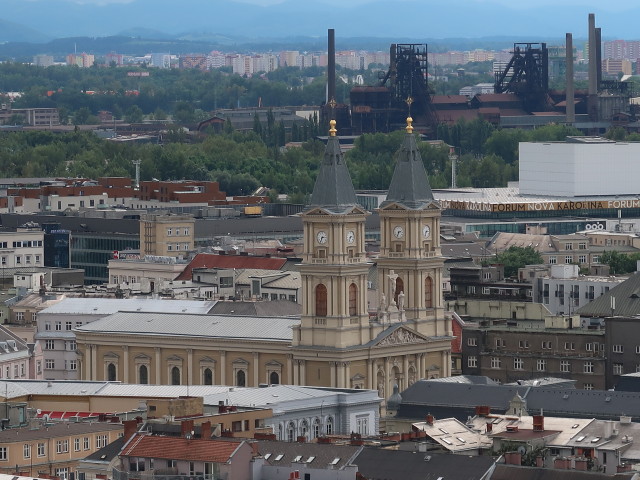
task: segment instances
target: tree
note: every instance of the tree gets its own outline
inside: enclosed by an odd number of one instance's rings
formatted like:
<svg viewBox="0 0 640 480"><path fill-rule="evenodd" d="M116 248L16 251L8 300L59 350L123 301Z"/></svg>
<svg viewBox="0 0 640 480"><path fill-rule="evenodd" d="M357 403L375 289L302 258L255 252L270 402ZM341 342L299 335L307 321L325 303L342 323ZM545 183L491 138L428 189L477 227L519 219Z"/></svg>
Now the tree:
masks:
<svg viewBox="0 0 640 480"><path fill-rule="evenodd" d="M640 253L625 254L615 251L605 251L600 257L600 262L609 265L611 274L621 275L637 271L637 262L640 258Z"/></svg>
<svg viewBox="0 0 640 480"><path fill-rule="evenodd" d="M144 117L142 109L138 105L133 105L126 110L125 117L126 121L130 123L141 123Z"/></svg>
<svg viewBox="0 0 640 480"><path fill-rule="evenodd" d="M517 276L518 269L528 265L535 265L544 263L542 256L532 247L522 247L512 246L503 252L498 254L491 259L483 263L485 264L496 263L503 264L504 266L505 277Z"/></svg>

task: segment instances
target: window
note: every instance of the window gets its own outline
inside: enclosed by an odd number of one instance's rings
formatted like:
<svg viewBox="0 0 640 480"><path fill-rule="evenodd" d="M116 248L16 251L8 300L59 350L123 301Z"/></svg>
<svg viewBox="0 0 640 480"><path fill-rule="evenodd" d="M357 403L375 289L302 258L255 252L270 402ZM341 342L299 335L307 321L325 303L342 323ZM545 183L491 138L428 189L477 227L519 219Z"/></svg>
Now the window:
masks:
<svg viewBox="0 0 640 480"><path fill-rule="evenodd" d="M556 264L557 262L556 256L550 256L549 259L549 264Z"/></svg>
<svg viewBox="0 0 640 480"><path fill-rule="evenodd" d="M110 381L116 381L117 379L117 373L115 364L111 363L109 363L107 369L107 380Z"/></svg>
<svg viewBox="0 0 640 480"><path fill-rule="evenodd" d="M172 228L167 228L167 234L168 236L172 236L172 232L173 232Z"/></svg>
<svg viewBox="0 0 640 480"><path fill-rule="evenodd" d="M146 365L140 365L139 370L139 383L142 384L147 384L149 383L148 376L148 369Z"/></svg>
<svg viewBox="0 0 640 480"><path fill-rule="evenodd" d="M592 390L594 389L594 385L591 383L585 383L584 386L584 390Z"/></svg>
<svg viewBox="0 0 640 480"><path fill-rule="evenodd" d="M636 354L640 354L640 345L637 345L636 348Z"/></svg>
<svg viewBox="0 0 640 480"><path fill-rule="evenodd" d="M543 372L547 370L546 369L547 361L544 359L538 359L536 363L537 363L537 371Z"/></svg>
<svg viewBox="0 0 640 480"><path fill-rule="evenodd" d="M489 295L491 292L491 288L489 287L483 287L482 290L482 294L485 295Z"/></svg>
<svg viewBox="0 0 640 480"><path fill-rule="evenodd" d="M24 312L16 312L16 321L21 322L25 321L24 320Z"/></svg>
<svg viewBox="0 0 640 480"><path fill-rule="evenodd" d="M613 345L612 348L613 353L623 353L624 349L623 345L617 344L618 345Z"/></svg>
<svg viewBox="0 0 640 480"><path fill-rule="evenodd" d="M599 255L593 255L593 263L599 263L600 259L599 260Z"/></svg>
<svg viewBox="0 0 640 480"><path fill-rule="evenodd" d="M316 305L315 312L316 316L327 316L327 290L326 285L320 284L315 287L315 307Z"/></svg>
<svg viewBox="0 0 640 480"><path fill-rule="evenodd" d="M592 343L588 343L584 345L586 346L585 347L586 351L593 351L594 349L594 344Z"/></svg>
<svg viewBox="0 0 640 480"><path fill-rule="evenodd" d="M69 441L70 440L67 439L63 440L57 440L56 443L56 453L60 454L61 453L68 453L69 449Z"/></svg>
<svg viewBox="0 0 640 480"><path fill-rule="evenodd" d="M623 364L621 363L614 363L613 366L613 374L616 375L623 375L624 371Z"/></svg>
<svg viewBox="0 0 640 480"><path fill-rule="evenodd" d="M522 358L514 358L513 366L514 370L523 370L524 368L524 363Z"/></svg>
<svg viewBox="0 0 640 480"><path fill-rule="evenodd" d="M75 438L74 441L74 450L75 452L79 452L81 449L81 442L80 438Z"/></svg>
<svg viewBox="0 0 640 480"><path fill-rule="evenodd" d="M53 359L46 359L45 362L45 369L55 369L55 360Z"/></svg>
<svg viewBox="0 0 640 480"><path fill-rule="evenodd" d="M358 434L363 435L368 435L369 431L368 426L368 419L369 419L368 415L361 415L356 417L356 430Z"/></svg>
<svg viewBox="0 0 640 480"><path fill-rule="evenodd" d="M501 368L501 359L498 357L491 357L491 362L490 364L492 369L497 369Z"/></svg>
<svg viewBox="0 0 640 480"><path fill-rule="evenodd" d="M67 342L67 349L70 351L76 351L77 349L77 344L75 340L74 340Z"/></svg>
<svg viewBox="0 0 640 480"><path fill-rule="evenodd" d="M575 343L573 342L565 342L564 347L565 350L575 350Z"/></svg>
<svg viewBox="0 0 640 480"><path fill-rule="evenodd" d="M506 346L506 342L502 339L500 338L496 338L495 343L495 344L497 348L504 347Z"/></svg>
<svg viewBox="0 0 640 480"><path fill-rule="evenodd" d="M173 366L171 369L171 384L174 385L180 385L181 383L181 375L180 368L177 366Z"/></svg>
<svg viewBox="0 0 640 480"><path fill-rule="evenodd" d="M468 359L468 367L472 368L476 368L477 366L477 357L475 356L469 356Z"/></svg>
<svg viewBox="0 0 640 480"><path fill-rule="evenodd" d="M551 341L542 341L541 344L541 348L544 349L551 349Z"/></svg>
<svg viewBox="0 0 640 480"><path fill-rule="evenodd" d="M68 478L69 472L69 468L67 467L64 467L60 468L55 468L55 476L61 479L62 480L67 480Z"/></svg>
<svg viewBox="0 0 640 480"><path fill-rule="evenodd" d="M189 235L190 230L189 227L185 227L184 230L184 235Z"/></svg>
<svg viewBox="0 0 640 480"><path fill-rule="evenodd" d="M566 243L565 246L565 250L572 250L573 248L573 244L571 243Z"/></svg>
<svg viewBox="0 0 640 480"><path fill-rule="evenodd" d="M0 447L0 461L7 461L8 459L8 448L6 447Z"/></svg>
<svg viewBox="0 0 640 480"><path fill-rule="evenodd" d="M45 321L45 331L51 331L51 322L47 321L46 323Z"/></svg>
<svg viewBox="0 0 640 480"><path fill-rule="evenodd" d="M41 457L45 456L45 443L38 443L37 446L37 456L39 457Z"/></svg>
<svg viewBox="0 0 640 480"><path fill-rule="evenodd" d="M567 360L562 360L560 363L560 371L564 373L568 373L571 371L570 362Z"/></svg>
<svg viewBox="0 0 640 480"><path fill-rule="evenodd" d="M569 255L565 256L565 263L567 264L571 264L573 261L573 256Z"/></svg>
<svg viewBox="0 0 640 480"><path fill-rule="evenodd" d="M578 261L580 264L584 264L587 263L587 256L585 255L579 255L578 257Z"/></svg>
<svg viewBox="0 0 640 480"><path fill-rule="evenodd" d="M66 324L66 329L67 331L71 331L72 329L72 323L71 321L67 321Z"/></svg>
<svg viewBox="0 0 640 480"><path fill-rule="evenodd" d="M69 367L68 369L72 371L76 371L77 369L77 361L75 360L70 360L69 363Z"/></svg>
<svg viewBox="0 0 640 480"><path fill-rule="evenodd" d="M585 373L594 373L594 366L593 362L587 361L588 362L584 362L583 371Z"/></svg>
<svg viewBox="0 0 640 480"><path fill-rule="evenodd" d="M83 448L85 451L90 449L90 437L84 437L83 440Z"/></svg>
<svg viewBox="0 0 640 480"><path fill-rule="evenodd" d="M470 337L472 338L468 338L467 343L468 346L477 346L477 339L474 337Z"/></svg>
<svg viewBox="0 0 640 480"><path fill-rule="evenodd" d="M354 316L358 315L358 302L357 287L353 282L349 287L349 316Z"/></svg>
<svg viewBox="0 0 640 480"><path fill-rule="evenodd" d="M107 444L107 436L106 434L102 434L100 435L96 435L96 448L99 449L105 447Z"/></svg>
<svg viewBox="0 0 640 480"><path fill-rule="evenodd" d="M578 244L578 248L579 250L583 250L587 249L587 245L586 242L582 242Z"/></svg>
<svg viewBox="0 0 640 480"><path fill-rule="evenodd" d="M58 331L62 331L62 322L60 321L56 321L55 324L55 330Z"/></svg>
<svg viewBox="0 0 640 480"><path fill-rule="evenodd" d="M55 348L55 341L51 339L47 339L45 343L45 349L48 350L54 350Z"/></svg>
<svg viewBox="0 0 640 480"><path fill-rule="evenodd" d="M427 277L425 280L425 295L424 293L425 301L425 308L433 308L433 281L431 277Z"/></svg>
<svg viewBox="0 0 640 480"><path fill-rule="evenodd" d="M27 459L31 458L31 444L24 444L23 447L23 458Z"/></svg>
<svg viewBox="0 0 640 480"><path fill-rule="evenodd" d="M524 348L529 348L529 344L528 340L520 340L519 343L519 348L523 349Z"/></svg>

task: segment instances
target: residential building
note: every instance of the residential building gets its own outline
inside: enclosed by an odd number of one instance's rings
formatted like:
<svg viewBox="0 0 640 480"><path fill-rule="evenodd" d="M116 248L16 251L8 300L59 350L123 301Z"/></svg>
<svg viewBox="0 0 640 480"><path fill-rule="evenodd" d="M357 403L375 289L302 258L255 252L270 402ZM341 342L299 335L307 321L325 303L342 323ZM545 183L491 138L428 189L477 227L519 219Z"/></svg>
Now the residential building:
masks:
<svg viewBox="0 0 640 480"><path fill-rule="evenodd" d="M40 266L44 266L44 234L39 225L33 224L26 224L13 231L8 231L0 232L0 266L4 269L15 269L25 267Z"/></svg>
<svg viewBox="0 0 640 480"><path fill-rule="evenodd" d="M507 383L540 377L570 378L576 381L576 388L601 390L605 388L605 372L608 353L604 351L605 333L602 329L594 330L582 328L578 316L575 317L549 317L543 322L515 322L510 325L491 323L478 325L466 324L463 330L462 353L462 372L466 375L479 375L491 377L496 383Z"/></svg>
<svg viewBox="0 0 640 480"><path fill-rule="evenodd" d="M68 422L45 425L39 421L35 421L32 427L25 427L0 431L0 472L6 473L27 472L29 476L38 476L51 475L66 480L71 479L71 474L75 472L79 461L89 455L116 440L123 432L123 425L118 423L82 422Z"/></svg>
<svg viewBox="0 0 640 480"><path fill-rule="evenodd" d="M450 274L451 292L445 296L448 300L459 299L469 299L530 302L532 297L532 285L528 283L517 283L513 281L509 281L504 278L504 265L497 265L452 267L449 270Z"/></svg>
<svg viewBox="0 0 640 480"><path fill-rule="evenodd" d="M76 66L82 68L87 68L92 66L95 62L95 57L91 54L87 54L83 52L82 54L68 54L66 57L66 64L72 66Z"/></svg>
<svg viewBox="0 0 640 480"><path fill-rule="evenodd" d="M141 256L138 252L130 253L125 251L123 252L117 252L117 257L108 261L109 277L109 283L119 285L123 288L132 284L140 284L141 291L146 292L153 292L164 282L169 282L177 278L184 270L189 261L182 259L177 259L176 257L149 255Z"/></svg>
<svg viewBox="0 0 640 480"><path fill-rule="evenodd" d="M142 216L140 220L140 256L150 255L152 256L171 257L183 256L194 248L194 229L195 221L193 217L189 215L164 215L148 214Z"/></svg>
<svg viewBox="0 0 640 480"><path fill-rule="evenodd" d="M614 316L605 318L604 322L606 335L605 336L606 341L605 345L606 353L608 359L605 376L607 388L614 388L622 376L627 374L640 372L640 329L640 325L637 317L627 317Z"/></svg>
<svg viewBox="0 0 640 480"><path fill-rule="evenodd" d="M0 378L9 379L42 379L44 362L42 349L40 343L28 343L3 325L0 325Z"/></svg>
<svg viewBox="0 0 640 480"><path fill-rule="evenodd" d="M213 302L203 302L175 300L93 298L65 298L58 302L40 311L37 320L37 333L35 337L40 343L44 352L44 378L55 380L75 380L79 378L79 359L77 353L77 347L75 329L119 311L191 313L207 313L213 306Z"/></svg>

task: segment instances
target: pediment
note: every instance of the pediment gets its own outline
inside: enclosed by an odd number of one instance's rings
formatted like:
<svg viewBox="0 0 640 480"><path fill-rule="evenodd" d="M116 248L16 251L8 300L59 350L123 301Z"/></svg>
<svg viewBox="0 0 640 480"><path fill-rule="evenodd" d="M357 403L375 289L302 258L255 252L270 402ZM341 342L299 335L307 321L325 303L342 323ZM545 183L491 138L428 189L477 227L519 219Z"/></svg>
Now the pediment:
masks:
<svg viewBox="0 0 640 480"><path fill-rule="evenodd" d="M278 367L282 368L283 366L283 364L275 360L272 360L265 364L268 367Z"/></svg>
<svg viewBox="0 0 640 480"><path fill-rule="evenodd" d="M151 359L151 357L145 354L141 353L134 357L134 360L143 361L150 361Z"/></svg>
<svg viewBox="0 0 640 480"><path fill-rule="evenodd" d="M109 351L104 354L104 358L119 359L119 355L112 351Z"/></svg>
<svg viewBox="0 0 640 480"><path fill-rule="evenodd" d="M216 360L210 357L206 356L200 359L200 363L203 364L215 364L216 362Z"/></svg>
<svg viewBox="0 0 640 480"><path fill-rule="evenodd" d="M363 375L359 373L358 373L349 379L352 381L360 381L365 379L366 377Z"/></svg>
<svg viewBox="0 0 640 480"><path fill-rule="evenodd" d="M249 364L249 362L242 358L237 358L231 363L234 365L243 365L248 366Z"/></svg>
<svg viewBox="0 0 640 480"><path fill-rule="evenodd" d="M183 358L179 356L175 355L172 355L167 358L168 361L183 361Z"/></svg>
<svg viewBox="0 0 640 480"><path fill-rule="evenodd" d="M411 330L404 327L400 327L392 331L377 342L373 347L382 347L399 345L410 344L427 343L429 339Z"/></svg>

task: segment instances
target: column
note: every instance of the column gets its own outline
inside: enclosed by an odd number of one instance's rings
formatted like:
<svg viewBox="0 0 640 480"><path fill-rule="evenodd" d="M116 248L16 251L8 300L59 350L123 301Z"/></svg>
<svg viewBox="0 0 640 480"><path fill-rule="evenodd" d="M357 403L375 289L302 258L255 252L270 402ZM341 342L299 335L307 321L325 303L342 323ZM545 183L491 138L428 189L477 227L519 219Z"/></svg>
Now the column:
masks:
<svg viewBox="0 0 640 480"><path fill-rule="evenodd" d="M340 388L345 388L344 380L345 378L345 362L338 362L338 373L337 377L338 383L337 387Z"/></svg>
<svg viewBox="0 0 640 480"><path fill-rule="evenodd" d="M253 386L256 387L259 385L259 353L257 352L253 352Z"/></svg>
<svg viewBox="0 0 640 480"><path fill-rule="evenodd" d="M385 400L386 402L386 398L390 396L393 390L393 385L391 385L390 370L390 361L389 357L385 357L384 362L384 367L385 373L384 371L385 379L384 392Z"/></svg>
<svg viewBox="0 0 640 480"><path fill-rule="evenodd" d="M185 376L187 380L187 385L190 385L194 383L193 372L193 349L187 349L187 375Z"/></svg>
<svg viewBox="0 0 640 480"><path fill-rule="evenodd" d="M350 372L350 363L352 362L344 362L345 367L345 371L344 386L347 388L351 388L350 377L351 377Z"/></svg>
<svg viewBox="0 0 640 480"><path fill-rule="evenodd" d="M155 371L155 383L156 385L160 385L162 384L161 379L161 368L162 370L161 361L161 348L159 347L155 347L155 359L154 363Z"/></svg>
<svg viewBox="0 0 640 480"><path fill-rule="evenodd" d="M441 355L441 367L440 376L443 377L449 376L447 372L448 372L447 363L447 352L442 350Z"/></svg>
<svg viewBox="0 0 640 480"><path fill-rule="evenodd" d="M330 374L330 386L334 388L337 387L336 380L336 362L329 362Z"/></svg>
<svg viewBox="0 0 640 480"><path fill-rule="evenodd" d="M129 375L129 351L128 353L129 348L126 344L122 346L123 352L123 383L133 383L135 382L130 382Z"/></svg>
<svg viewBox="0 0 640 480"><path fill-rule="evenodd" d="M293 362L293 385L299 385L299 362L296 358Z"/></svg>
<svg viewBox="0 0 640 480"><path fill-rule="evenodd" d="M304 360L299 360L300 364L299 373L300 377L300 385L306 385L306 361Z"/></svg>
<svg viewBox="0 0 640 480"><path fill-rule="evenodd" d="M287 361L286 365L287 371L287 384L292 386L293 382L293 355L291 354L287 354Z"/></svg>
<svg viewBox="0 0 640 480"><path fill-rule="evenodd" d="M367 362L367 378L368 376L367 384L367 388L369 389L373 389L375 388L374 384L375 380L375 371L374 367L375 363L373 359L368 359Z"/></svg>
<svg viewBox="0 0 640 480"><path fill-rule="evenodd" d="M424 359L425 353L421 353L417 355L417 361L418 369L417 376L416 380L418 380L425 377L425 372L424 374L425 368L425 364Z"/></svg>
<svg viewBox="0 0 640 480"><path fill-rule="evenodd" d="M221 350L220 353L220 385L226 385L226 351Z"/></svg>
<svg viewBox="0 0 640 480"><path fill-rule="evenodd" d="M90 345L91 351L91 376L90 380L97 380L97 345Z"/></svg>
<svg viewBox="0 0 640 480"><path fill-rule="evenodd" d="M399 386L400 391L404 390L404 389L408 388L409 376L409 362L408 355L404 355L403 358L403 372L402 387Z"/></svg>

